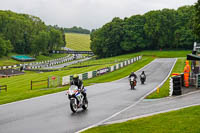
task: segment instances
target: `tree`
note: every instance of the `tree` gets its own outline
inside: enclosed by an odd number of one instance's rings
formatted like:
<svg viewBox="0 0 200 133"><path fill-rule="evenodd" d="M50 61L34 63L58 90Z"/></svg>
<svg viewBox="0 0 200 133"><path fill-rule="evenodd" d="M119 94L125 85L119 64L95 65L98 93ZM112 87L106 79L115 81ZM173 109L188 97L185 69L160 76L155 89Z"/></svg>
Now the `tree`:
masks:
<svg viewBox="0 0 200 133"><path fill-rule="evenodd" d="M48 44L53 41L43 33L51 35L50 34L52 30L49 29L53 29L56 34L52 35L54 40L52 45L54 45L52 49L57 48L55 49L60 49L60 47L65 45L64 42L64 30L60 28L57 26L46 26L42 20L40 18L26 14L18 14L11 11L1 11L0 9L0 34L4 35L4 40L9 40L11 44L13 47L13 52L19 53L22 54L27 54L34 53L36 46L41 46L41 50L40 48L38 52L37 50L35 55L43 54L47 53L49 44L48 46L47 44L46 50L43 49L43 45L41 45L42 36L45 37L43 41L45 41L45 46L47 40ZM37 42L38 44L35 43Z"/></svg>
<svg viewBox="0 0 200 133"><path fill-rule="evenodd" d="M33 41L32 48L32 54L33 52L34 56L37 56L41 54L41 53L45 54L49 52L47 50L49 39L49 34L47 32L43 31L42 31L40 32L39 33L39 34L35 36Z"/></svg>
<svg viewBox="0 0 200 133"><path fill-rule="evenodd" d="M195 14L195 18L194 21L195 19L194 27L194 31L198 40L200 41L200 0L198 0L196 4L195 5L195 10L196 10Z"/></svg>
<svg viewBox="0 0 200 133"><path fill-rule="evenodd" d="M96 30L94 33L93 31L91 37L92 35L91 41L92 39L91 46L92 51L100 57L106 57L115 56L121 54L123 51L120 45L120 43L123 37L123 20L122 20L119 18L114 18L111 22L105 25L100 29Z"/></svg>
<svg viewBox="0 0 200 133"><path fill-rule="evenodd" d="M86 34L90 34L90 30L86 29L85 29L81 27L73 26L75 27L69 28L64 28L64 32L69 33L79 33Z"/></svg>
<svg viewBox="0 0 200 133"><path fill-rule="evenodd" d="M145 20L144 16L138 15L136 15L129 18L126 18L124 21L123 29L124 31L123 39L121 43L120 44L123 50L127 51L128 52L133 51L137 51L145 48L146 44L148 44L148 42L146 40L146 36L144 32L144 28Z"/></svg>
<svg viewBox="0 0 200 133"><path fill-rule="evenodd" d="M172 46L174 39L174 34L173 34L175 29L174 25L176 22L176 13L174 10L168 9L162 9L164 10L159 11L161 10L155 11L151 11L145 14L146 21L145 24L144 29L149 41L150 41L150 47L153 49L168 48L172 47Z"/></svg>
<svg viewBox="0 0 200 133"><path fill-rule="evenodd" d="M0 37L0 57L3 56L7 56L8 53L12 51L13 48L9 40L5 40L3 36L1 34Z"/></svg>
<svg viewBox="0 0 200 133"><path fill-rule="evenodd" d="M50 35L50 39L48 45L48 50L58 49L63 46L64 46L63 36L62 32L53 28L50 29L49 37Z"/></svg>

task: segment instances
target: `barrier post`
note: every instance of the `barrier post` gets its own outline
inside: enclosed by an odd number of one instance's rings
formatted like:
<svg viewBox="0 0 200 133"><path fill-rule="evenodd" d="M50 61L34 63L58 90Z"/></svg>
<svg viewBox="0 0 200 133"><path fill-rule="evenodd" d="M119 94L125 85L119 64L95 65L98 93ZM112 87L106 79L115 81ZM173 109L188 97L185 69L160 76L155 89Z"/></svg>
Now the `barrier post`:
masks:
<svg viewBox="0 0 200 133"><path fill-rule="evenodd" d="M160 91L160 88L158 86L157 89L157 95Z"/></svg>
<svg viewBox="0 0 200 133"><path fill-rule="evenodd" d="M47 83L47 88L49 88L49 78L48 76Z"/></svg>
<svg viewBox="0 0 200 133"><path fill-rule="evenodd" d="M31 81L31 91L32 89L32 79Z"/></svg>

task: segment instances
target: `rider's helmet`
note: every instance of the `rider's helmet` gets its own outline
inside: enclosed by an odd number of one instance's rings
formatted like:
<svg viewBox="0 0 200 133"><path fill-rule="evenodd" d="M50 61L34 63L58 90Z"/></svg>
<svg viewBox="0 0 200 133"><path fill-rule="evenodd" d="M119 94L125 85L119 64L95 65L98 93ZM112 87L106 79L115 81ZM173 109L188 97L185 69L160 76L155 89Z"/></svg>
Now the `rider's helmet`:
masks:
<svg viewBox="0 0 200 133"><path fill-rule="evenodd" d="M73 75L73 80L74 82L78 82L79 76L76 74Z"/></svg>
<svg viewBox="0 0 200 133"><path fill-rule="evenodd" d="M80 77L76 74L74 74L73 77L73 79L78 79Z"/></svg>
<svg viewBox="0 0 200 133"><path fill-rule="evenodd" d="M142 71L142 74L144 74L144 71Z"/></svg>

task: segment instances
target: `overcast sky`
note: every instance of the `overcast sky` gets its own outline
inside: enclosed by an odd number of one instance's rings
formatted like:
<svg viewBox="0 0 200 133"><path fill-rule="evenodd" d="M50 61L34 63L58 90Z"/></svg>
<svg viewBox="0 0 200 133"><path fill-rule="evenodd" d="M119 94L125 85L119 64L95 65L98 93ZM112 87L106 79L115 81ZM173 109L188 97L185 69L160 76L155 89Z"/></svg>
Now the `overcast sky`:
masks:
<svg viewBox="0 0 200 133"><path fill-rule="evenodd" d="M196 0L0 0L0 10L9 10L20 13L24 13L29 14L40 17L46 24L55 25L57 24L58 26L65 27L80 26L84 28L91 29L99 28L106 23L112 20L112 18L117 17L123 18L138 14L143 14L151 10L163 9L164 8L176 9L181 6L186 5L191 5L198 1Z"/></svg>

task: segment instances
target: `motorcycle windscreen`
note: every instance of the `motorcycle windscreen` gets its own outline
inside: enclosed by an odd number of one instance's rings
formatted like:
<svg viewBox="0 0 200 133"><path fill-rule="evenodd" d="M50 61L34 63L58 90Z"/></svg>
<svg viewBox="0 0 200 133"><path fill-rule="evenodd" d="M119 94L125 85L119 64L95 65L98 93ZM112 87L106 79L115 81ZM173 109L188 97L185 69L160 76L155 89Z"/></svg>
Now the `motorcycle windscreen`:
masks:
<svg viewBox="0 0 200 133"><path fill-rule="evenodd" d="M69 94L72 94L70 95L74 94L75 94L75 93L78 89L78 87L74 85L71 85L69 89Z"/></svg>
<svg viewBox="0 0 200 133"><path fill-rule="evenodd" d="M130 79L130 81L134 81L136 79L132 76Z"/></svg>

